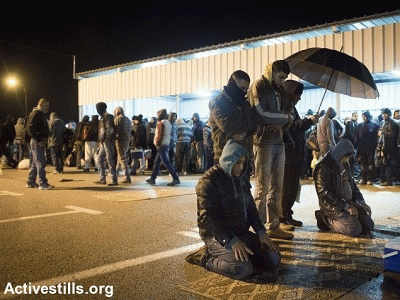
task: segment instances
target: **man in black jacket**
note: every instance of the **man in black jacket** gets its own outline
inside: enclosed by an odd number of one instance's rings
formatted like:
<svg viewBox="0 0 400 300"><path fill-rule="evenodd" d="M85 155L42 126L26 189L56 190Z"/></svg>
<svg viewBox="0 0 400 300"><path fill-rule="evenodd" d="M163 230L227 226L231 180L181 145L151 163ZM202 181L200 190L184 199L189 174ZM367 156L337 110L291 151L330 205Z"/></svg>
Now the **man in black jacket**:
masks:
<svg viewBox="0 0 400 300"><path fill-rule="evenodd" d="M229 139L233 139L251 153L253 150L253 133L255 132L256 126L252 109L249 103L246 99L246 95L250 82L250 78L248 74L240 70L236 70L231 76L227 84L219 95L212 99L209 104L210 116L209 120L212 133L212 139L214 143L214 157L215 163L218 163L219 158L225 145Z"/></svg>
<svg viewBox="0 0 400 300"><path fill-rule="evenodd" d="M366 184L371 185L373 184L375 169L375 150L377 146L377 139L379 127L376 123L372 121L372 116L368 110L362 113L362 117L364 122L358 125L355 134L354 140L355 144L354 144L357 149L357 155L356 157L360 165L361 171L361 184Z"/></svg>
<svg viewBox="0 0 400 300"><path fill-rule="evenodd" d="M381 167L381 186L392 186L392 182L394 173L394 166L397 160L398 154L397 143L399 131L399 126L396 121L391 118L391 110L388 108L384 108L382 111L382 119L378 133L379 139L383 142L384 146L385 160L378 163Z"/></svg>
<svg viewBox="0 0 400 300"><path fill-rule="evenodd" d="M38 106L34 108L29 117L27 125L27 131L30 137L31 156L30 160L28 180L26 186L28 188L33 188L38 187L43 190L48 190L54 187L47 182L45 167L46 167L46 158L45 154L46 150L46 145L49 135L49 127L47 119L47 115L49 107L49 101L43 98L39 100ZM37 185L36 180L37 175L39 175L39 185Z"/></svg>
<svg viewBox="0 0 400 300"><path fill-rule="evenodd" d="M286 80L282 85L290 101L289 106L285 109L292 114L293 121L287 129L286 134L289 134L294 143L285 146L285 165L283 185L282 196L282 212L281 227L284 229L288 229L287 225L298 226L302 226L302 222L297 220L293 219L293 212L292 208L295 202L298 191L302 168L305 162L305 132L313 125L317 123L319 119L318 115L313 115L308 118L301 119L297 111L295 106L301 98L304 86L299 82L292 80Z"/></svg>
<svg viewBox="0 0 400 300"><path fill-rule="evenodd" d="M320 210L316 211L317 225L321 230L331 230L345 235L354 237L362 235L369 236L374 227L374 223L371 218L371 208L366 204L362 194L352 178L349 161L354 152L354 148L351 142L346 139L342 139L332 150L328 152L316 166L313 175L316 189L319 200Z"/></svg>
<svg viewBox="0 0 400 300"><path fill-rule="evenodd" d="M218 164L209 169L198 182L196 188L198 207L198 223L200 235L206 246L185 258L189 262L200 265L208 270L236 279L243 279L251 275L253 271L253 263L265 268L275 268L279 265L281 257L279 250L267 235L266 230L261 221L253 198L250 191L251 186L245 174L246 166L249 160L249 152L234 141L229 140L223 150ZM256 234L249 231L250 226L255 230Z"/></svg>
<svg viewBox="0 0 400 300"><path fill-rule="evenodd" d="M106 167L106 160L108 165L112 179L112 182L107 185L110 186L114 186L118 185L116 166L115 139L116 134L115 130L114 119L113 115L109 114L107 111L107 105L103 102L98 102L96 106L97 111L101 118L99 122L98 141L99 141L98 156L99 173L100 177L99 181L94 182L100 184L106 184L106 175L105 171Z"/></svg>

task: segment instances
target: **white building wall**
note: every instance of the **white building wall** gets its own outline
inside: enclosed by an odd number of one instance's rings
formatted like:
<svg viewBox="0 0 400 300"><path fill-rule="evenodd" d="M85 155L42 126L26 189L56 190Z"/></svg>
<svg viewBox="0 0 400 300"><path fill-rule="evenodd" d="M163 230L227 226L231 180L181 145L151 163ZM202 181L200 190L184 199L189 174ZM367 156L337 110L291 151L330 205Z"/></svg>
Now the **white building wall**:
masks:
<svg viewBox="0 0 400 300"><path fill-rule="evenodd" d="M249 73L252 81L260 77L266 65L278 59L282 59L296 52L312 47L324 47L339 50L343 47L343 52L355 57L365 64L372 73L390 72L396 70L400 70L400 23L343 32L337 34L331 33L326 35L283 43L279 42L279 37L273 41L269 40L268 45L249 49L240 49L226 53L180 61L175 61L158 65L150 63L140 68L79 80L79 106L90 106L81 109L82 113L86 110L94 111L91 105L101 101L111 103L118 101L123 101L127 111L137 114L141 111L145 112L144 116L154 115L157 110L164 107L168 109L177 110L175 101L160 100L164 96L192 94L203 91L219 90L226 84L231 74L236 70L241 69ZM348 101L349 97L341 96L341 109L350 111L354 106L352 101L364 101L367 108L375 109L385 106L399 106L399 90L398 84L379 85L381 96L380 101L352 99ZM318 90L305 91L304 99L300 105L302 111L306 111L305 107L316 109L324 91ZM205 116L207 108L203 100L197 100L189 105L183 101L180 108L181 116L187 117L196 111ZM328 93L323 107L336 104L336 98ZM289 78L296 79L294 75Z"/></svg>

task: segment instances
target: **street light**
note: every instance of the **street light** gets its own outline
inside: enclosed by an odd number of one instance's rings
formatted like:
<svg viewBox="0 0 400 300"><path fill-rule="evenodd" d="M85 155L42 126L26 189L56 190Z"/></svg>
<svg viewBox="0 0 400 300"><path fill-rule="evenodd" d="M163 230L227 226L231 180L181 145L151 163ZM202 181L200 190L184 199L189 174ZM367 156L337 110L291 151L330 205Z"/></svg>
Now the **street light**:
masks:
<svg viewBox="0 0 400 300"><path fill-rule="evenodd" d="M21 85L24 92L25 100L25 113L26 121L28 116L27 97L27 92L25 86L20 82L16 76L11 75L7 77L6 76L5 83L9 88L14 89L18 88L19 85Z"/></svg>

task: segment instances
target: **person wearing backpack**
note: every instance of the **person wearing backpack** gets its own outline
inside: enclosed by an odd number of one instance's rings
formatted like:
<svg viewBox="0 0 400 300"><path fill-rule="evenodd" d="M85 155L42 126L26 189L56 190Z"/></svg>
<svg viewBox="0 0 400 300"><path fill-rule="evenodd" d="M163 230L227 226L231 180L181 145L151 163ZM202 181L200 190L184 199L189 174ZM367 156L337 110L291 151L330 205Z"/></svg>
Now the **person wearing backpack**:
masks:
<svg viewBox="0 0 400 300"><path fill-rule="evenodd" d="M98 134L99 122L98 115L92 115L92 117L91 121L87 122L83 129L83 139L85 143L85 166L83 172L89 172L92 159L93 159L98 147Z"/></svg>

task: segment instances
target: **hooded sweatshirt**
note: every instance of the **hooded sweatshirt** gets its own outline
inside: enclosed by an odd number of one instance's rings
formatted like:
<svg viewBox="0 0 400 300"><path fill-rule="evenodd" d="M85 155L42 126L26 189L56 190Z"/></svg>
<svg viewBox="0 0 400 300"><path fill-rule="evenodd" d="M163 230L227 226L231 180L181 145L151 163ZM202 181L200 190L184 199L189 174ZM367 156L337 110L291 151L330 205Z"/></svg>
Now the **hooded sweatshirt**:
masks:
<svg viewBox="0 0 400 300"><path fill-rule="evenodd" d="M255 111L256 120L259 125L256 133L254 137L254 144L259 145L279 144L283 144L282 136L284 130L272 131L268 129L268 125L284 125L288 123L288 115L282 110L282 106L286 101L285 94L282 89L274 87L273 83L272 68L272 64L266 66L264 73L261 79L259 79L253 83L248 92L248 98L251 105Z"/></svg>
<svg viewBox="0 0 400 300"><path fill-rule="evenodd" d="M244 175L246 168L245 166L241 177L232 177L232 168L240 157L244 156L247 158L246 165L250 156L247 150L230 139L225 146L219 159L219 163L208 170L199 181L196 187L198 206L198 223L200 231L200 236L204 239L208 237L214 237L223 245L228 247L234 244L240 236L249 230L250 226L260 235L265 233L265 229L258 214L256 206L250 190L251 186L248 180Z"/></svg>
<svg viewBox="0 0 400 300"><path fill-rule="evenodd" d="M322 155L324 155L331 149L336 145L334 135L334 125L332 120L336 115L336 111L331 107L330 106L327 110L325 115L320 119L318 124L317 127L317 139L319 148Z"/></svg>
<svg viewBox="0 0 400 300"><path fill-rule="evenodd" d="M26 130L25 125L25 120L22 118L18 118L17 123L15 126L15 130L16 134L14 141L15 144L24 144L25 142L25 134Z"/></svg>
<svg viewBox="0 0 400 300"><path fill-rule="evenodd" d="M35 107L31 113L28 120L27 127L27 131L30 137L35 140L35 141L40 142L43 140L47 140L49 136L49 129L48 122L46 117L47 113L42 110L41 108L37 107Z"/></svg>
<svg viewBox="0 0 400 300"><path fill-rule="evenodd" d="M124 111L122 107L118 106L114 109L114 117L115 115L114 121L116 136L116 140L121 146L125 148L128 147L130 141L130 137L132 129L132 122L124 115Z"/></svg>

